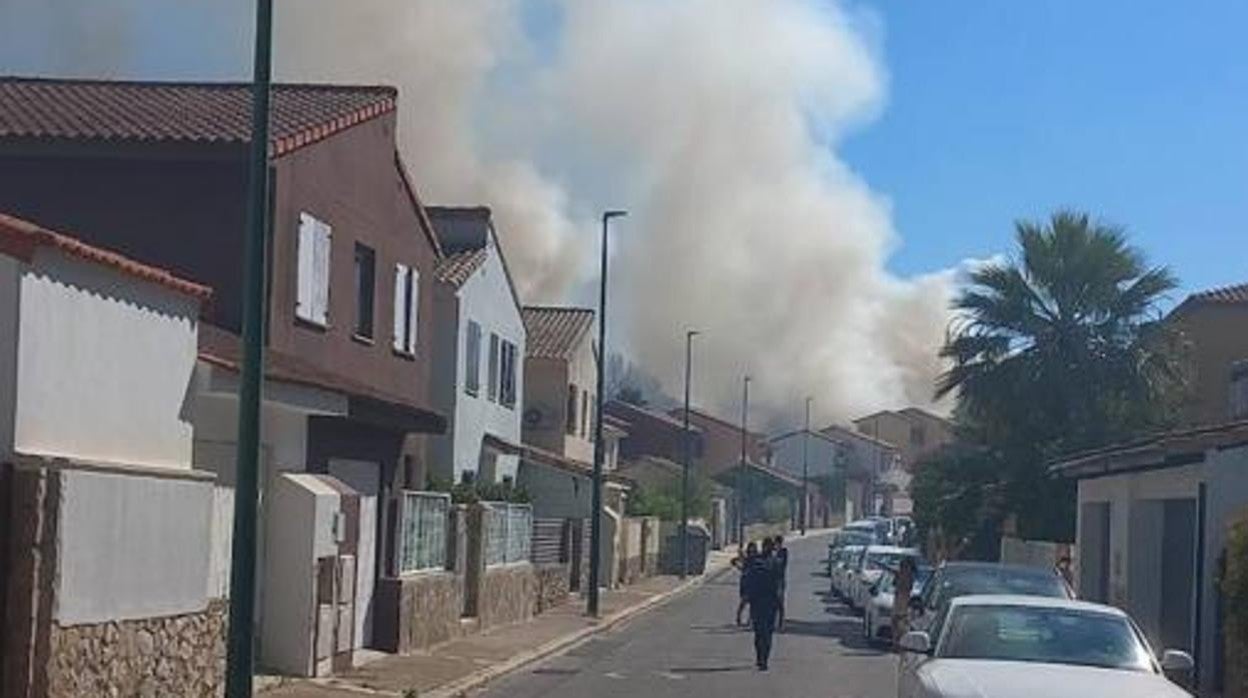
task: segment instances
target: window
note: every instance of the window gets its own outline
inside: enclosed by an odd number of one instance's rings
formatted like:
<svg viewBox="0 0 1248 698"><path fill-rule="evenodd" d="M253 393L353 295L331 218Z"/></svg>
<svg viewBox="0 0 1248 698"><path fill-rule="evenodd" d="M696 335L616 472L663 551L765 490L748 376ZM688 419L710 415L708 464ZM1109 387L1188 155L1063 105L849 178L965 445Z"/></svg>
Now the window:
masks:
<svg viewBox="0 0 1248 698"><path fill-rule="evenodd" d="M445 568L447 547L447 522L450 503L449 494L403 491L400 551L400 573L408 573Z"/></svg>
<svg viewBox="0 0 1248 698"><path fill-rule="evenodd" d="M415 268L400 263L395 266L393 329L393 347L395 351L409 355L415 354L418 331L419 287L419 272Z"/></svg>
<svg viewBox="0 0 1248 698"><path fill-rule="evenodd" d="M469 321L467 326L465 356L465 392L476 397L479 391L481 327L476 321Z"/></svg>
<svg viewBox="0 0 1248 698"><path fill-rule="evenodd" d="M497 401L498 397L499 364L500 354L499 337L495 334L491 332L489 347L488 382L487 387L487 396L490 401Z"/></svg>
<svg viewBox="0 0 1248 698"><path fill-rule="evenodd" d="M501 404L507 407L514 407L516 400L516 370L517 348L515 344L502 339L501 344L499 397Z"/></svg>
<svg viewBox="0 0 1248 698"><path fill-rule="evenodd" d="M590 409L590 403L588 391L582 391L581 404L580 435L583 439L586 437L588 426L588 417Z"/></svg>
<svg viewBox="0 0 1248 698"><path fill-rule="evenodd" d="M355 270L356 304L355 333L358 337L373 338L374 322L375 254L372 249L356 242L354 256Z"/></svg>
<svg viewBox="0 0 1248 698"><path fill-rule="evenodd" d="M578 390L575 385L568 385L568 392L565 417L565 432L569 435L575 435L578 423L577 406L577 402Z"/></svg>
<svg viewBox="0 0 1248 698"><path fill-rule="evenodd" d="M324 327L328 325L328 301L332 231L329 225L306 213L301 213L297 241L297 270L296 318Z"/></svg>

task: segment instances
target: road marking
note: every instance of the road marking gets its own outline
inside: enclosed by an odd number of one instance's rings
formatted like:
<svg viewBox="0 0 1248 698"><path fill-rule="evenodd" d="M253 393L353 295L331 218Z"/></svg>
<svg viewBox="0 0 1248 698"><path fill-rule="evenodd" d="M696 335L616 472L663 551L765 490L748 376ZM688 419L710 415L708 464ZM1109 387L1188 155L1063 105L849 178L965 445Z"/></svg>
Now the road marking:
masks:
<svg viewBox="0 0 1248 698"><path fill-rule="evenodd" d="M684 680L686 677L682 675L671 672L665 671L658 671L654 673L661 677L671 680Z"/></svg>
<svg viewBox="0 0 1248 698"><path fill-rule="evenodd" d="M626 676L617 672L608 672L603 675L607 678L618 680L622 680L627 678Z"/></svg>

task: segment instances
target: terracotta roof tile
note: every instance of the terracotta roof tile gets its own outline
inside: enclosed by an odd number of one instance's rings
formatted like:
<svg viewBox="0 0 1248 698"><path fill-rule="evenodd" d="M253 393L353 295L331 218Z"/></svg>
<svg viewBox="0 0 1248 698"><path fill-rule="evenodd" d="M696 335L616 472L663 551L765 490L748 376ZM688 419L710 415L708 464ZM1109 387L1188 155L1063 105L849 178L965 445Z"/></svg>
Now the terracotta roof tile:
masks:
<svg viewBox="0 0 1248 698"><path fill-rule="evenodd" d="M109 267L139 279L160 285L201 300L207 299L212 293L211 288L176 276L168 271L139 262L117 253L87 244L73 237L46 229L34 223L0 213L0 253L7 253L29 263L36 248L48 247L89 262Z"/></svg>
<svg viewBox="0 0 1248 698"><path fill-rule="evenodd" d="M1248 283L1212 289L1192 294L1188 299L1201 302L1224 303L1248 303Z"/></svg>
<svg viewBox="0 0 1248 698"><path fill-rule="evenodd" d="M435 271L435 275L438 281L450 284L457 288L461 286L470 278L473 273L483 265L488 256L487 250L483 247L473 250L467 250L454 253L444 258L439 264Z"/></svg>
<svg viewBox="0 0 1248 698"><path fill-rule="evenodd" d="M595 311L591 309L570 307L538 306L527 306L522 309L527 333L526 346L527 356L537 358L569 358L584 335L593 327Z"/></svg>
<svg viewBox="0 0 1248 698"><path fill-rule="evenodd" d="M251 89L249 83L137 82L0 77L0 139L55 139L153 143L162 142L241 144L249 142L251 127ZM275 158L396 109L397 91L393 87L297 84L276 84L272 91L271 150Z"/></svg>

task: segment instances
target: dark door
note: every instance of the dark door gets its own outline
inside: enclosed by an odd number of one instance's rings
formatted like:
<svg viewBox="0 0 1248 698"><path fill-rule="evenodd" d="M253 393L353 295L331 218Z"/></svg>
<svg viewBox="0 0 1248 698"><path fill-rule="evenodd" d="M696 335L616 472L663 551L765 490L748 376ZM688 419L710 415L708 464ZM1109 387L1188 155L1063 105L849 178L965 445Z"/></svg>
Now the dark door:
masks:
<svg viewBox="0 0 1248 698"><path fill-rule="evenodd" d="M1196 499L1169 499L1164 502L1161 581L1161 649L1181 649L1189 652L1193 651L1193 612L1195 585L1195 550L1197 546L1196 525Z"/></svg>
<svg viewBox="0 0 1248 698"><path fill-rule="evenodd" d="M1080 597L1086 600L1104 603L1108 602L1109 592L1111 507L1109 501L1083 504L1080 514Z"/></svg>

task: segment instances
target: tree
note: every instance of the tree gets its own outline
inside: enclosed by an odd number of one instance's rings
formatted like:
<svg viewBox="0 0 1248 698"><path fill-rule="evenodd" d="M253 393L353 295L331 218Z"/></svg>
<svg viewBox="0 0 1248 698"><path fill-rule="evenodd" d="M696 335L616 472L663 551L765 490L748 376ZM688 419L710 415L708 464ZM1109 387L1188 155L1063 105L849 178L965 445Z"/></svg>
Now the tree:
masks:
<svg viewBox="0 0 1248 698"><path fill-rule="evenodd" d="M1086 213L1058 212L1045 224L1021 222L1016 225L1019 259L984 265L970 274L970 284L955 300L956 319L941 353L953 366L938 380L936 396L956 393L961 423L972 439L988 447L1000 461L1007 510L1017 514L1021 533L1068 540L1073 532L1073 485L1046 477L1045 463L1061 455L1118 441L1165 425L1185 382L1177 342L1160 320L1159 302L1178 283L1166 267L1150 267L1142 253L1127 243L1123 229L1091 221Z"/></svg>

